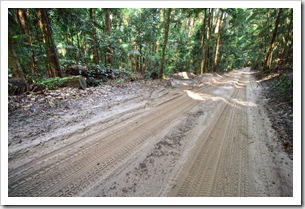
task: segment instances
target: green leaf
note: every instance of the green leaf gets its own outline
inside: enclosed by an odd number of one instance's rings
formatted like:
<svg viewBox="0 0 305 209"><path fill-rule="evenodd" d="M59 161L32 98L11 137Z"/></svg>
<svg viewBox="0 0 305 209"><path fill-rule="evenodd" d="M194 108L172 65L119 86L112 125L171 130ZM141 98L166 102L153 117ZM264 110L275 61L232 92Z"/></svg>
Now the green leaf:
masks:
<svg viewBox="0 0 305 209"><path fill-rule="evenodd" d="M123 49L127 49L129 46L129 44L121 44L121 46Z"/></svg>

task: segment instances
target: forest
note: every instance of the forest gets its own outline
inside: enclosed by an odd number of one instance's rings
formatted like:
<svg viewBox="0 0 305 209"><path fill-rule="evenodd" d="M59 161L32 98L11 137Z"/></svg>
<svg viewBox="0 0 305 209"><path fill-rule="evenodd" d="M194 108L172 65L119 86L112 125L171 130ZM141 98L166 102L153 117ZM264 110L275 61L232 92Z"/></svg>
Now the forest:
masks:
<svg viewBox="0 0 305 209"><path fill-rule="evenodd" d="M299 14L294 0L290 8L8 8L8 85L8 110L8 124L3 124L8 130L8 142L2 140L4 150L8 146L8 173L8 184L3 184L4 194L10 197L289 197L297 198L298 177L294 168L300 146L294 146L294 122L293 83L293 66L293 52L298 47L292 38L298 34L297 21L292 17ZM271 198L270 204L286 204L293 198L279 198L276 203ZM256 198L247 198L246 204L263 204ZM210 204L203 200L194 198L188 204ZM168 205L180 203L169 199ZM72 204L83 203L80 199L74 200ZM115 199L114 204L126 203ZM51 204L58 204L53 198ZM153 204L160 204L153 198Z"/></svg>
<svg viewBox="0 0 305 209"><path fill-rule="evenodd" d="M292 67L293 34L292 30L293 22L293 9L258 8L254 9L197 8L180 9L162 8L137 9L91 8L66 9L60 8L48 9L44 8L34 9L8 9L9 23L8 27L9 81L9 94L17 94L28 90L54 89L66 85L74 85L73 81L80 82L82 88L100 85L110 79L119 79L122 83L126 80L166 78L174 73L186 71L198 75L210 72L225 72L247 66L263 71L267 71L276 67Z"/></svg>

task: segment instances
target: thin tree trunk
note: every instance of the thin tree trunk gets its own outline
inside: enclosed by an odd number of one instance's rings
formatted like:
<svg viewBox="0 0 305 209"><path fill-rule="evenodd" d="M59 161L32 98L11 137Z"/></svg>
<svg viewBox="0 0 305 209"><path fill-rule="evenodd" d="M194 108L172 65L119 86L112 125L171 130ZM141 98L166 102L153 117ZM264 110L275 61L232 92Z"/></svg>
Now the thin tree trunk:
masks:
<svg viewBox="0 0 305 209"><path fill-rule="evenodd" d="M105 13L106 23L107 33L110 39L111 33L111 25L110 14L110 10L109 8L105 8ZM111 66L112 64L112 52L113 50L110 42L109 41L107 49L108 65Z"/></svg>
<svg viewBox="0 0 305 209"><path fill-rule="evenodd" d="M220 42L220 38L221 30L220 32L221 26L221 24L224 12L222 11L217 23L216 29L218 34L217 40L216 47L215 57L213 67L213 72L215 72L217 67L218 61L219 50Z"/></svg>
<svg viewBox="0 0 305 209"><path fill-rule="evenodd" d="M288 53L288 49L287 51L288 45L288 41L291 40L292 40L292 35L289 34L292 33L293 21L293 11L291 8L289 13L290 17L290 20L286 36L285 38L286 42L284 45L284 49L282 54L282 58L280 58L286 61Z"/></svg>
<svg viewBox="0 0 305 209"><path fill-rule="evenodd" d="M269 18L270 9L267 8L266 17L266 23L267 27L266 25L267 29L265 30L264 31L265 35L264 36L264 42L265 40L264 49L264 53L267 53L267 47L268 43L266 42L268 42L269 30L269 21L270 23Z"/></svg>
<svg viewBox="0 0 305 209"><path fill-rule="evenodd" d="M159 45L158 41L156 41L155 46L155 54L157 54L159 50Z"/></svg>
<svg viewBox="0 0 305 209"><path fill-rule="evenodd" d="M138 70L138 65L137 56L134 52L133 57L133 70L136 71ZM136 51L137 50L137 46L134 46L134 50Z"/></svg>
<svg viewBox="0 0 305 209"><path fill-rule="evenodd" d="M95 22L95 15L93 15L95 12L96 11L91 8L89 10L90 19L92 22L92 32L93 48L93 60L96 65L100 64L99 63L98 52L97 43L96 32L95 27L93 23Z"/></svg>
<svg viewBox="0 0 305 209"><path fill-rule="evenodd" d="M280 7L277 12L277 18L276 16L275 26L272 37L269 47L269 49L266 56L264 63L264 67L266 68L270 68L271 64L271 58L270 60L272 50L273 50L275 38L276 38L277 32L278 27L281 13L282 9Z"/></svg>
<svg viewBox="0 0 305 209"><path fill-rule="evenodd" d="M73 36L74 32L72 31L70 31L70 45L74 47L73 48L75 47L74 43L74 39ZM74 59L77 60L77 54L76 50L73 50L73 53L72 51Z"/></svg>
<svg viewBox="0 0 305 209"><path fill-rule="evenodd" d="M189 9L188 20L188 25L187 27L188 31L188 35L187 33L188 39L191 35L191 9Z"/></svg>
<svg viewBox="0 0 305 209"><path fill-rule="evenodd" d="M82 49L80 45L80 38L78 32L77 35L77 39L78 53L79 51L78 55L78 59L80 59L82 56L82 52L81 54L82 50Z"/></svg>
<svg viewBox="0 0 305 209"><path fill-rule="evenodd" d="M213 16L213 9L210 9L210 11L208 20L208 24L207 41L205 55L205 61L203 69L204 72L208 72L209 56L209 52L210 44L211 34L212 30L211 27Z"/></svg>
<svg viewBox="0 0 305 209"><path fill-rule="evenodd" d="M177 65L177 61L179 57L179 42L177 42L175 55L174 58L174 65L177 70L177 66L175 65Z"/></svg>
<svg viewBox="0 0 305 209"><path fill-rule="evenodd" d="M202 35L202 45L201 43L202 51L202 58L201 63L200 74L203 74L204 72L205 55L205 42L204 44L205 39L205 35L206 21L206 10L208 9L204 9L204 18L203 22Z"/></svg>
<svg viewBox="0 0 305 209"><path fill-rule="evenodd" d="M142 72L143 65L142 60L142 47L140 44L139 49L140 54L139 59L139 70Z"/></svg>
<svg viewBox="0 0 305 209"><path fill-rule="evenodd" d="M162 51L162 55L160 71L159 76L161 79L163 76L164 67L165 59L165 55L166 47L168 39L169 28L170 22L171 8L169 8L167 12L165 31L164 44L163 42Z"/></svg>

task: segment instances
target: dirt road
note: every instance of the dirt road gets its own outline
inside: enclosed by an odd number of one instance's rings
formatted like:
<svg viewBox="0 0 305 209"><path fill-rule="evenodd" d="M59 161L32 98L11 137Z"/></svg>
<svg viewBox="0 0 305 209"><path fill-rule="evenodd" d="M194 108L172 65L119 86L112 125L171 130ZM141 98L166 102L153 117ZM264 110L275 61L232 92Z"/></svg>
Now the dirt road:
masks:
<svg viewBox="0 0 305 209"><path fill-rule="evenodd" d="M210 77L209 82L197 81L182 87L156 88L146 94L134 96L116 103L101 111L94 112L90 120L95 122L71 127L65 127L65 133L45 137L27 144L17 144L9 147L9 196L198 196L292 196L293 163L281 148L263 107L264 102L260 95L261 90L250 69L246 68L220 76L216 75Z"/></svg>

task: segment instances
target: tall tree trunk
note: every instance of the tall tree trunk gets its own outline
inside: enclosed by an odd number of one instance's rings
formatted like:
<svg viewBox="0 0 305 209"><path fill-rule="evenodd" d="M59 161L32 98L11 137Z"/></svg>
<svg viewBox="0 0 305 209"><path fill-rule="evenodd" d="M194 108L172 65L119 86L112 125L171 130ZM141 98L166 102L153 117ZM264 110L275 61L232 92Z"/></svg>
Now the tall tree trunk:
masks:
<svg viewBox="0 0 305 209"><path fill-rule="evenodd" d="M218 19L216 28L217 38L216 49L214 61L213 66L213 72L215 72L217 67L218 61L219 50L220 42L220 36L221 32L220 30L221 28L221 24L224 12L222 11L221 10L221 14Z"/></svg>
<svg viewBox="0 0 305 209"><path fill-rule="evenodd" d="M212 28L211 26L213 17L213 9L209 9L210 13L209 11L208 25L207 29L208 29L207 35L207 39L205 55L205 59L204 59L205 61L204 66L203 68L204 72L208 72L209 56L210 43Z"/></svg>
<svg viewBox="0 0 305 209"><path fill-rule="evenodd" d="M189 38L191 35L191 9L189 9L188 19L187 17L188 21L188 25L187 26L188 32L187 37Z"/></svg>
<svg viewBox="0 0 305 209"><path fill-rule="evenodd" d="M140 43L139 48L140 55L139 58L139 69L142 73L143 68L142 70L143 66L142 59L142 46Z"/></svg>
<svg viewBox="0 0 305 209"><path fill-rule="evenodd" d="M111 25L110 14L110 10L109 8L105 8L105 15L106 23L107 33L110 39L111 33ZM112 55L113 51L110 41L108 44L107 51L108 65L111 66L112 64Z"/></svg>
<svg viewBox="0 0 305 209"><path fill-rule="evenodd" d="M269 33L270 28L269 30L269 25L270 19L269 21L270 14L270 10L272 10L267 8L266 17L266 28L268 29L264 30L264 43L265 41L264 46L264 53L267 53L267 47L268 43L267 43L268 41L270 31Z"/></svg>
<svg viewBox="0 0 305 209"><path fill-rule="evenodd" d="M54 67L56 72L59 77L63 77L57 53L56 48L53 37L53 34L49 19L47 12L47 9L42 9L42 16L45 24L48 37L50 50L51 52L50 57L51 55L50 60Z"/></svg>
<svg viewBox="0 0 305 209"><path fill-rule="evenodd" d="M286 62L288 54L288 41L291 40L292 40L293 24L293 11L292 9L288 9L290 10L289 13L290 18L288 19L290 20L287 31L286 31L287 33L285 38L286 42L285 42L283 51L281 59L285 60L285 62Z"/></svg>
<svg viewBox="0 0 305 209"><path fill-rule="evenodd" d="M49 19L47 12L47 9L37 9L37 15L39 20L39 24L42 31L43 41L46 44L47 48L47 54L49 62L49 66L50 66L53 73L53 76L56 76L56 74L60 77L62 77L62 72L60 66L59 60L57 54L56 47L54 42L53 35Z"/></svg>
<svg viewBox="0 0 305 209"><path fill-rule="evenodd" d="M264 63L264 67L266 68L270 68L271 64L271 54L274 46L274 42L277 34L277 31L279 23L281 13L282 9L280 7L277 11L277 15L275 23L275 26L272 37L269 47L269 49L266 56Z"/></svg>
<svg viewBox="0 0 305 209"><path fill-rule="evenodd" d="M134 52L133 55L133 64L132 62L133 66L133 69L134 71L138 71L138 57ZM137 46L135 44L134 49L135 52L137 50Z"/></svg>
<svg viewBox="0 0 305 209"><path fill-rule="evenodd" d="M41 33L41 37L44 47L47 57L44 59L46 68L47 70L47 75L50 77L56 77L56 74L49 61L50 56L50 52L49 48L48 43L46 28L43 21L42 14L42 10L40 9L36 9L36 13L38 21L38 23Z"/></svg>
<svg viewBox="0 0 305 209"><path fill-rule="evenodd" d="M74 48L75 47L74 43L74 39L73 36L74 32L73 31L69 31L70 39L70 44L68 45L70 45ZM74 51L73 49L72 54L75 60L77 60L77 53L75 49Z"/></svg>
<svg viewBox="0 0 305 209"><path fill-rule="evenodd" d="M41 9L36 9L36 13L38 21L38 24L41 31L42 37L43 44L44 43L46 43L45 28L44 28L42 16Z"/></svg>
<svg viewBox="0 0 305 209"><path fill-rule="evenodd" d="M171 8L169 8L167 12L165 31L165 35L163 44L162 49L162 55L160 71L159 76L161 78L163 77L163 73L165 60L165 55L166 47L168 39L169 28L170 22Z"/></svg>
<svg viewBox="0 0 305 209"><path fill-rule="evenodd" d="M38 28L36 27L34 27L35 32L35 36L36 40L39 40L39 44L38 42L39 48L39 52L40 54L44 54L44 50L43 45L45 45L45 40L43 38L43 25L42 23L40 10L36 9L36 14L38 22ZM47 59L44 55L42 58L44 62L45 66L47 70L46 71L46 76L51 77L52 77L52 74L49 69L50 69L48 63Z"/></svg>
<svg viewBox="0 0 305 209"><path fill-rule="evenodd" d="M23 9L17 9L17 15L19 23L22 29L24 34L26 35L26 39L31 49L32 56L32 63L31 65L32 73L35 73L37 70L37 63L34 50L33 51L32 44L32 37L31 32L29 28L28 23L25 12Z"/></svg>
<svg viewBox="0 0 305 209"><path fill-rule="evenodd" d="M100 64L99 63L98 49L97 44L96 32L94 24L95 20L95 15L92 14L95 14L95 10L91 8L89 10L90 19L92 23L92 32L93 48L93 60L96 65Z"/></svg>
<svg viewBox="0 0 305 209"><path fill-rule="evenodd" d="M157 54L159 50L159 43L160 42L156 41L155 46L155 54Z"/></svg>
<svg viewBox="0 0 305 209"><path fill-rule="evenodd" d="M206 20L206 10L208 9L204 9L204 18L203 22L202 35L202 41L201 45L202 51L202 58L201 63L200 74L203 74L204 72L205 55L205 42L204 44L205 40Z"/></svg>
<svg viewBox="0 0 305 209"><path fill-rule="evenodd" d="M78 53L78 58L79 60L82 56L81 50L82 51L80 44L80 40L79 33L76 34L77 39Z"/></svg>

